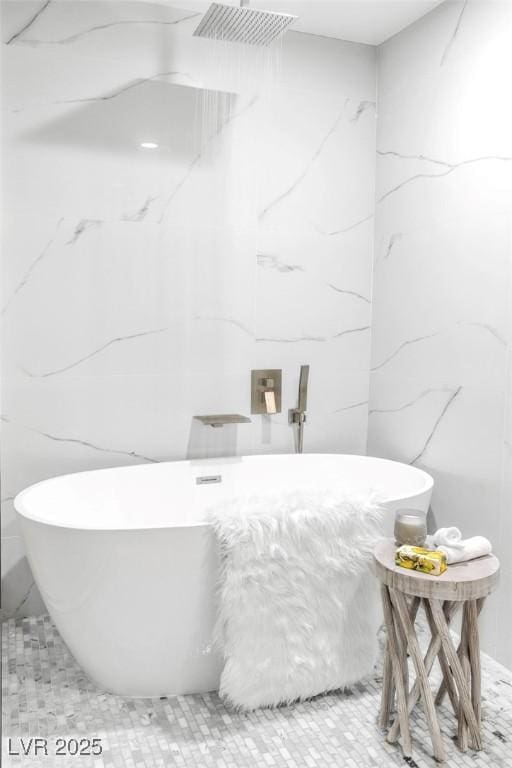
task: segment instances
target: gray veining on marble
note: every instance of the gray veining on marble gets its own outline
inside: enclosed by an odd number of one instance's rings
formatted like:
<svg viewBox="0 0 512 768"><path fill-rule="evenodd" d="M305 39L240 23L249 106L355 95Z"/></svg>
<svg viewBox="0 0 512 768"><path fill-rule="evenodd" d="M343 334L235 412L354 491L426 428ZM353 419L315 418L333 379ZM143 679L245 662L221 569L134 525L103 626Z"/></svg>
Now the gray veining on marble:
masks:
<svg viewBox="0 0 512 768"><path fill-rule="evenodd" d="M385 252L382 258L385 260L387 260L391 254L392 251L396 245L403 237L403 233L398 232L392 234L389 239L389 241Z"/></svg>
<svg viewBox="0 0 512 768"><path fill-rule="evenodd" d="M277 256L270 254L257 253L257 265L263 268L274 269L280 272L285 273L299 271L304 271L304 267L300 265L286 263Z"/></svg>
<svg viewBox="0 0 512 768"><path fill-rule="evenodd" d="M449 397L441 412L435 422L420 451L409 463L413 465L422 459L435 435L438 428L443 418L452 404L462 391L462 386L459 386Z"/></svg>
<svg viewBox="0 0 512 768"><path fill-rule="evenodd" d="M383 367L392 360L405 348L428 339L434 338L439 335L443 331L437 331L432 333L426 334L404 341L386 357L379 363L371 367L371 371L376 371Z"/></svg>
<svg viewBox="0 0 512 768"><path fill-rule="evenodd" d="M91 34L115 27L130 25L155 25L164 27L169 26L174 26L181 23L201 16L201 13L192 13L184 16L175 20L164 20L124 19L104 24L94 26L63 38L51 40L43 40L25 37L19 41L21 44L34 46L43 45L69 45L86 36ZM28 25L14 37L18 37L27 30L44 9L42 9L31 21ZM47 6L51 0L44 5Z"/></svg>
<svg viewBox="0 0 512 768"><path fill-rule="evenodd" d="M64 220L62 217L57 223L54 233L50 239L46 244L39 255L34 259L26 271L24 275L13 291L2 309L2 315L7 311L12 302L20 291L26 286L33 272L47 255L55 241L60 228Z"/></svg>
<svg viewBox="0 0 512 768"><path fill-rule="evenodd" d="M346 329L334 334L333 338L340 338L348 335L357 333L370 331L371 327L368 325L366 326Z"/></svg>
<svg viewBox="0 0 512 768"><path fill-rule="evenodd" d="M422 154L414 155L401 153L394 151L390 150L386 151L381 150L377 150L377 156L387 157L385 156L409 160L413 160L424 161L428 162L448 168L453 168L454 164L433 158L427 156Z"/></svg>
<svg viewBox="0 0 512 768"><path fill-rule="evenodd" d="M356 108L353 114L348 120L353 123L357 122L364 113L366 111L370 109L375 109L376 105L374 101L364 100L358 103Z"/></svg>
<svg viewBox="0 0 512 768"><path fill-rule="evenodd" d="M364 401L359 402L348 405L334 410L332 413L339 413L344 411L351 410L356 408L365 407L368 405L368 400L364 400Z"/></svg>
<svg viewBox="0 0 512 768"><path fill-rule="evenodd" d="M66 245L74 245L81 236L88 230L102 226L104 223L104 221L96 219L81 219L77 224L74 231L72 236L66 243Z"/></svg>
<svg viewBox="0 0 512 768"><path fill-rule="evenodd" d="M18 40L33 24L37 20L50 4L52 0L45 0L41 6L33 16L16 32L7 40L5 44L9 45Z"/></svg>
<svg viewBox="0 0 512 768"><path fill-rule="evenodd" d="M159 198L156 196L148 195L142 205L138 209L131 213L125 213L122 217L123 221L136 222L140 222L144 221L149 212L151 205Z"/></svg>
<svg viewBox="0 0 512 768"><path fill-rule="evenodd" d="M464 322L459 322L458 325L474 326L472 327L480 328L485 331L495 338L501 345L506 346L508 341L492 326L488 323L484 323L476 321L466 321Z"/></svg>
<svg viewBox="0 0 512 768"><path fill-rule="evenodd" d="M193 79L188 73L175 70L158 72L148 77L138 78L123 85L109 93L86 97L56 100L53 104L69 104L95 102L108 101L115 99L131 90L164 78L169 77L179 76L193 81Z"/></svg>
<svg viewBox="0 0 512 768"><path fill-rule="evenodd" d="M103 453L120 455L152 463L158 463L160 460L129 450L118 449L103 447L82 439L54 435L22 424L15 423L6 415L0 415L0 421L8 424L12 424L23 429L31 432L54 442L82 446Z"/></svg>
<svg viewBox="0 0 512 768"><path fill-rule="evenodd" d="M261 337L255 338L257 342L295 343L304 341L311 342L326 342L330 338L334 340L349 335L369 331L371 326L364 326L361 327L345 329L330 336L332 337L311 335L302 335L295 337L282 338L274 337Z"/></svg>
<svg viewBox="0 0 512 768"><path fill-rule="evenodd" d="M195 321L221 323L236 328L241 331L245 334L251 337L255 337L253 331L241 322L235 319L226 317L214 316L210 316L196 315L194 318Z"/></svg>
<svg viewBox="0 0 512 768"><path fill-rule="evenodd" d="M442 55L440 65L442 66L446 63L451 49L455 41L459 31L462 21L463 17L468 5L468 0L462 0L461 8L459 13L457 19L454 29L447 43Z"/></svg>
<svg viewBox="0 0 512 768"><path fill-rule="evenodd" d="M449 332L450 328L446 328L406 340L401 343L387 356L379 363L371 367L371 371L377 371L385 366L398 355L404 349L423 341L438 337ZM506 341L496 329L489 324L476 321L458 321L453 324L452 328L462 327L466 326L479 328L485 331L497 340L500 344L505 345Z"/></svg>
<svg viewBox="0 0 512 768"><path fill-rule="evenodd" d="M264 219L273 210L292 194L299 186L307 176L324 150L325 146L338 129L343 119L346 119L347 104L352 100L346 99L343 106L337 115L334 121L303 169L284 191L266 205L259 214L260 221ZM348 120L357 121L371 102L359 102L354 116Z"/></svg>
<svg viewBox="0 0 512 768"><path fill-rule="evenodd" d="M446 387L442 388L429 388L420 393L420 394L407 402L396 407L384 408L369 408L369 414L376 414L397 413L407 409L413 406L424 398L433 393L440 392L447 392L451 394L455 394L455 390Z"/></svg>
<svg viewBox="0 0 512 768"><path fill-rule="evenodd" d="M32 593L36 587L35 581L32 580L28 588L22 596L12 612L16 615L21 611L22 611L24 607L28 602Z"/></svg>
<svg viewBox="0 0 512 768"><path fill-rule="evenodd" d="M324 230L317 225L315 225L315 228L319 233L330 236L334 236L346 233L358 227L365 222L372 221L375 215L372 213L357 221L351 224L336 230L329 230L331 231Z"/></svg>
<svg viewBox="0 0 512 768"><path fill-rule="evenodd" d="M121 336L111 339L100 346L91 352L66 365L49 371L38 373L29 370L23 366L22 369L25 374L31 378L46 378L60 374L68 371L95 357L111 347L111 346L141 338L163 333L168 331L170 328L163 328L151 329Z"/></svg>
<svg viewBox="0 0 512 768"><path fill-rule="evenodd" d="M343 289L331 283L327 283L328 287L338 293L354 297L363 301L368 304L372 304L371 303L370 299L358 292L351 290L347 289Z"/></svg>
<svg viewBox="0 0 512 768"><path fill-rule="evenodd" d="M158 223L162 223L166 220L171 204L190 178L193 172L208 155L211 151L213 142L220 137L225 129L232 123L242 116L258 102L259 96L257 93L243 106L238 109L233 110L228 106L217 106L218 113L216 116L218 123L217 127L207 136L201 137L202 143L201 148L189 164L187 169L164 200L161 213L158 219Z"/></svg>
<svg viewBox="0 0 512 768"><path fill-rule="evenodd" d="M489 155L465 160L454 164L445 164L450 166L445 170L438 173L417 173L397 184L383 194L378 198L377 203L381 203L395 193L415 181L423 179L438 178L445 177L457 170L466 166L471 165L476 163L492 161L507 162L512 161L512 156L491 156Z"/></svg>
<svg viewBox="0 0 512 768"><path fill-rule="evenodd" d="M325 336L301 335L301 336L285 338L271 337L260 337L256 338L256 342L261 343L267 342L270 343L288 343L292 344L300 342L324 342L328 340Z"/></svg>

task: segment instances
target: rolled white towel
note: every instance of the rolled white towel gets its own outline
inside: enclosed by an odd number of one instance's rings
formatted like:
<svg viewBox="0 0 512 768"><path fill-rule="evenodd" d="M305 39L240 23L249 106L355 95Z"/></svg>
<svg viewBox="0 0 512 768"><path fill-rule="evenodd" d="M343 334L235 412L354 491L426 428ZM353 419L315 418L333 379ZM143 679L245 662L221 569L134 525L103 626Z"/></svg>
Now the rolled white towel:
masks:
<svg viewBox="0 0 512 768"><path fill-rule="evenodd" d="M437 530L433 536L434 542L436 546L461 547L463 543L461 531L455 527L445 527Z"/></svg>
<svg viewBox="0 0 512 768"><path fill-rule="evenodd" d="M486 555L491 554L492 550L491 542L486 538L482 536L476 536L460 541L461 546L457 546L453 547L445 545L441 545L437 546L437 551L445 552L448 564L467 561Z"/></svg>

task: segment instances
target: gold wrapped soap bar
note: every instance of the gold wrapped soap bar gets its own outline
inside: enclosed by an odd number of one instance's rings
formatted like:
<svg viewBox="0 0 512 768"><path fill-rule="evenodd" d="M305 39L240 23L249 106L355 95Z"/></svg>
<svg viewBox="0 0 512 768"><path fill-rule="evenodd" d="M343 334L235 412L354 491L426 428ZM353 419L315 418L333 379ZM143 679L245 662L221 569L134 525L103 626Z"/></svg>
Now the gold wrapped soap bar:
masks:
<svg viewBox="0 0 512 768"><path fill-rule="evenodd" d="M430 550L410 545L402 545L396 550L395 559L395 564L405 568L419 571L427 574L436 576L441 574L446 570L447 566L446 555L442 552Z"/></svg>

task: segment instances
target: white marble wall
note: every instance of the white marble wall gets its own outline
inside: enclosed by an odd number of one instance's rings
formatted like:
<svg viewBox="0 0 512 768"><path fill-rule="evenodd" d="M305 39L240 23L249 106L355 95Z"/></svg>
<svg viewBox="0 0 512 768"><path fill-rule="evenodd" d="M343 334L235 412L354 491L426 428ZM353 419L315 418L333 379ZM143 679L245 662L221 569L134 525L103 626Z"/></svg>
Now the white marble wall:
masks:
<svg viewBox="0 0 512 768"><path fill-rule="evenodd" d="M3 348L2 367L2 562L4 615L39 613L43 609L24 556L11 499L23 486L53 475L90 468L206 455L294 450L286 410L295 404L300 363L311 363L307 451L365 452L370 348L370 312L375 160L375 50L369 47L295 33L287 34L282 52L267 60L245 47L237 55L220 45L191 37L198 18L168 5L131 2L17 2L3 2L4 234L2 265ZM206 429L191 419L195 413L250 411L250 368L283 367L283 414L224 430ZM141 149L143 140L159 143L157 150ZM212 123L217 103L220 125ZM216 97L214 90L235 94Z"/></svg>
<svg viewBox="0 0 512 768"><path fill-rule="evenodd" d="M512 3L491 0L445 3L378 49L378 153L374 292L373 301L371 390L369 412L369 453L395 458L424 468L435 476L433 511L437 525L458 524L466 535L483 534L491 538L503 560L502 588L487 608L484 622L487 648L508 666L512 666L512 637L510 548L512 544L511 399L510 353L512 337L511 309L512 263Z"/></svg>

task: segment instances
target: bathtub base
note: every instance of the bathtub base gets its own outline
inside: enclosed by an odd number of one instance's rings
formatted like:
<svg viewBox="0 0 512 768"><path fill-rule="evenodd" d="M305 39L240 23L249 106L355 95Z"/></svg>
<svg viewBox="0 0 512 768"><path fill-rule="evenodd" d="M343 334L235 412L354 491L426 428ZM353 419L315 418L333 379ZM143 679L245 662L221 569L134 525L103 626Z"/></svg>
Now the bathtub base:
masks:
<svg viewBox="0 0 512 768"><path fill-rule="evenodd" d="M88 677L101 689L127 697L150 697L205 692L218 689L222 662L212 643L216 611L216 575L218 571L218 552L215 537L209 526L129 531L86 531L47 525L19 517L32 569L51 617L71 652Z"/></svg>
<svg viewBox="0 0 512 768"><path fill-rule="evenodd" d="M82 668L89 680L98 688L104 692L130 699L137 699L142 698L147 699L166 698L175 696L218 692L220 687L220 676L222 668L222 663L219 659L219 663L213 663L210 670L202 671L201 675L189 677L188 682L172 682L173 687L151 687L151 685L143 685L137 688L126 688L124 681L120 681L119 685L107 686L88 673L86 669Z"/></svg>

